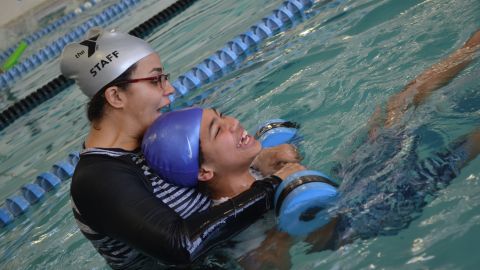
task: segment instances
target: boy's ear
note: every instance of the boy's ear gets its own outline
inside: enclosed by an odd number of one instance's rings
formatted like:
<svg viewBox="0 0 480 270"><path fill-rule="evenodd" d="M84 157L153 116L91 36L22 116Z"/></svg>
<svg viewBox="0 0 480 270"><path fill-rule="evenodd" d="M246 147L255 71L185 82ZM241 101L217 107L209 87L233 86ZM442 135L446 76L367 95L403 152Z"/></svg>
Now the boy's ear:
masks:
<svg viewBox="0 0 480 270"><path fill-rule="evenodd" d="M212 169L207 166L203 166L203 164L199 169L198 176L198 180L201 181L208 181L212 179L214 175L214 173Z"/></svg>

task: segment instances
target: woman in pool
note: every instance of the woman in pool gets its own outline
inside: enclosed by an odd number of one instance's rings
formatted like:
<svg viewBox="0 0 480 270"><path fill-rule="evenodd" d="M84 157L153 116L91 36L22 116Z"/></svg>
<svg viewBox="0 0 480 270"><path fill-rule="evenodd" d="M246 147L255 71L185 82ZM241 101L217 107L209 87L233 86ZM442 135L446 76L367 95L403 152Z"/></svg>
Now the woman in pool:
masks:
<svg viewBox="0 0 480 270"><path fill-rule="evenodd" d="M147 127L161 114L160 110L170 102L168 97L173 91L158 55L150 45L141 39L122 33L95 30L91 32L86 40L66 46L61 57L61 70L63 75L76 81L82 91L89 99L87 114L91 125L71 185L71 199L74 216L81 231L113 269L153 268L159 265L158 260L168 264L188 264L216 244L234 234L260 217L271 208L273 193L279 179L268 179L253 185L227 203L211 207L211 201L193 188L176 186L165 182L151 171L144 161L139 150L140 142ZM255 164L264 169L277 162L296 160L292 150L284 147L291 154L275 151L264 152Z"/></svg>

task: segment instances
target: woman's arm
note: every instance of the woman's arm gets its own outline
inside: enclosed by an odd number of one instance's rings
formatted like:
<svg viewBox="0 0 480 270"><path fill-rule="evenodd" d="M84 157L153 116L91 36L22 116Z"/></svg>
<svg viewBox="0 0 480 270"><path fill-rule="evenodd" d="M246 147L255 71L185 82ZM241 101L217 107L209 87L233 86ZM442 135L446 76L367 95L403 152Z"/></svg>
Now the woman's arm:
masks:
<svg viewBox="0 0 480 270"><path fill-rule="evenodd" d="M145 187L141 177L137 171L128 166L120 167L115 163L115 177L110 177L112 172L91 167L83 173L79 173L72 182L72 197L79 211L90 227L97 231L128 244L142 252L159 259L168 264L189 264L211 248L232 236L261 217L266 211L272 208L274 189L279 180L271 178L255 182L249 190L226 202L202 212L193 215L186 219L182 219L178 214L159 199L154 197L151 191Z"/></svg>

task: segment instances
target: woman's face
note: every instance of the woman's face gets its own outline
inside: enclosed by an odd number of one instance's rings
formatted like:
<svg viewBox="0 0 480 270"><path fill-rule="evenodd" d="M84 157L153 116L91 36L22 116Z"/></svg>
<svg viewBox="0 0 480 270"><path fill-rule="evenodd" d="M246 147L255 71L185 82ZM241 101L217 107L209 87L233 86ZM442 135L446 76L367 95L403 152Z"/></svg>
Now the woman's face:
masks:
<svg viewBox="0 0 480 270"><path fill-rule="evenodd" d="M159 82L149 81L139 81L128 85L128 90L124 92L126 96L125 111L129 116L134 118L135 122L139 124L143 133L161 113L161 109L170 103L168 96L174 92L174 89L168 80L164 88L163 89ZM138 79L150 77L165 73L158 54L151 54L137 62L137 66L132 74L130 79Z"/></svg>
<svg viewBox="0 0 480 270"><path fill-rule="evenodd" d="M243 169L249 166L261 150L261 144L251 136L247 134L246 130L242 126L237 119L220 114L214 109L205 109L203 112L200 133L201 150L203 155L203 163L214 167L215 172L226 171L230 171L238 169Z"/></svg>

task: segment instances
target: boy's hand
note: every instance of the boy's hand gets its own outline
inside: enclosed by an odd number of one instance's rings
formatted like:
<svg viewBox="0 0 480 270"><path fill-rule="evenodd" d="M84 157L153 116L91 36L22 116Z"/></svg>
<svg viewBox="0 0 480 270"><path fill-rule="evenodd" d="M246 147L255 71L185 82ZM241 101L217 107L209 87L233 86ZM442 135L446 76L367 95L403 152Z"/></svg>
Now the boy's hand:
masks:
<svg viewBox="0 0 480 270"><path fill-rule="evenodd" d="M273 173L275 175L284 180L290 175L299 171L306 170L306 168L302 165L298 163L286 163L281 169Z"/></svg>
<svg viewBox="0 0 480 270"><path fill-rule="evenodd" d="M265 176L270 175L279 170L287 163L298 163L301 159L301 158L297 150L293 145L287 144L283 144L274 147L268 148L263 149L255 159L252 164L253 167L261 172Z"/></svg>

